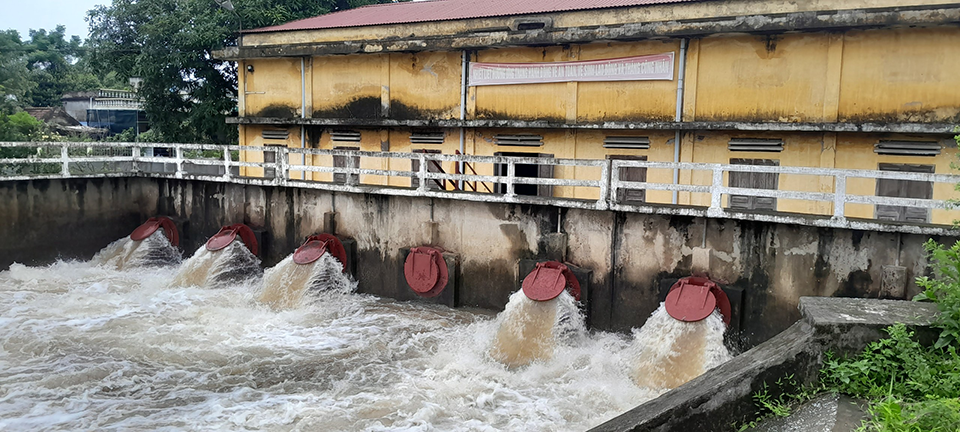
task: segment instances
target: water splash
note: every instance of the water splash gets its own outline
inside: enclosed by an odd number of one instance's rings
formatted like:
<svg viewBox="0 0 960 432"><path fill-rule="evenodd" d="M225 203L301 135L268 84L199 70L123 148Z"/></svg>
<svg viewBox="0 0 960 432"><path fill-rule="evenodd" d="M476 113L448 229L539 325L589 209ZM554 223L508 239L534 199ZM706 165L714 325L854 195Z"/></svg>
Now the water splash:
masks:
<svg viewBox="0 0 960 432"><path fill-rule="evenodd" d="M231 284L238 283L261 274L260 259L251 253L238 237L229 246L217 251L211 251L202 246L195 252L193 256L184 262L173 279L172 286L194 286L212 288L219 288Z"/></svg>
<svg viewBox="0 0 960 432"><path fill-rule="evenodd" d="M312 263L302 265L294 263L292 254L273 267L265 271L263 282L263 287L258 300L275 310L289 309L298 307L302 305L305 295L309 291L319 291L330 293L346 294L354 291L356 286L343 271L343 265L334 257L328 253Z"/></svg>
<svg viewBox="0 0 960 432"><path fill-rule="evenodd" d="M582 316L577 308L576 301L568 292L564 291L557 298L544 302L531 300L521 291L516 291L510 298L504 310L498 317L498 329L490 354L492 358L510 367L526 366L532 362L552 359L557 340L573 333L586 331Z"/></svg>
<svg viewBox="0 0 960 432"><path fill-rule="evenodd" d="M148 237L140 241L131 240L129 236L117 240L105 247L94 256L91 261L95 265L104 266L120 270L141 267L163 266L177 264L181 261L179 249L171 245L164 233L159 229Z"/></svg>
<svg viewBox="0 0 960 432"><path fill-rule="evenodd" d="M722 316L716 311L705 319L697 322L682 322L671 317L662 304L639 330L634 330L634 342L631 348L635 361L631 375L634 381L638 386L661 392L675 388L699 376L708 370L729 360L731 355L722 342L725 326Z"/></svg>

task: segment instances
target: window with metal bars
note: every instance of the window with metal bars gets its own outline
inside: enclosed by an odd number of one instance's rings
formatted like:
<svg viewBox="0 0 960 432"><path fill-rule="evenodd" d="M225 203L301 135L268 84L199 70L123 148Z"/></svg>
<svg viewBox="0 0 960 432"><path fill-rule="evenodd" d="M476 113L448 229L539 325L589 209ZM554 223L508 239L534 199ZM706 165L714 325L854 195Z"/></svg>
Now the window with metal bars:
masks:
<svg viewBox="0 0 960 432"><path fill-rule="evenodd" d="M641 204L645 202L645 189L619 188L616 192L616 201L625 204ZM647 169L644 167L621 167L619 170L619 179L623 181L646 182ZM629 160L646 161L648 156L614 155L608 155L606 159L613 160Z"/></svg>
<svg viewBox="0 0 960 432"><path fill-rule="evenodd" d="M769 189L774 190L778 189L778 173L753 172L748 170L743 172L739 171L729 171L728 187L762 189ZM732 209L759 210L777 211L777 199L773 197L766 197L739 195L731 194L728 207ZM732 158L729 164L734 165L773 166L779 166L779 161L768 159L752 159Z"/></svg>
<svg viewBox="0 0 960 432"><path fill-rule="evenodd" d="M876 196L925 199L931 199L933 194L933 182L889 179L877 179ZM881 220L922 223L929 222L930 209L905 206L876 205L875 212L875 218ZM935 165L896 164L882 163L878 167L880 171L935 173Z"/></svg>

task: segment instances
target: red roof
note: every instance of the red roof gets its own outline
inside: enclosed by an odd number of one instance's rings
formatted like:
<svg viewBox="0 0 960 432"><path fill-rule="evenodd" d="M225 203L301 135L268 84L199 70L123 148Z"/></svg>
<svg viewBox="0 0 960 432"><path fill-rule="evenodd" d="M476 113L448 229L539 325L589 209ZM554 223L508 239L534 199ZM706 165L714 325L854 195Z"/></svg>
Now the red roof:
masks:
<svg viewBox="0 0 960 432"><path fill-rule="evenodd" d="M583 10L702 1L704 0L433 0L371 5L300 20L281 25L243 31L247 33L321 29L453 20Z"/></svg>

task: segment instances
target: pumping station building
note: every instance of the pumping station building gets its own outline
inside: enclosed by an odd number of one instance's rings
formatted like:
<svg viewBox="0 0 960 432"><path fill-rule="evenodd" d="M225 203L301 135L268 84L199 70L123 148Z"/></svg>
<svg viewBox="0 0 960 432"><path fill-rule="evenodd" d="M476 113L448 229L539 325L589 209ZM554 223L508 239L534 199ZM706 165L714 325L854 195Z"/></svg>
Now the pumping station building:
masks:
<svg viewBox="0 0 960 432"><path fill-rule="evenodd" d="M952 136L960 116L960 36L957 9L946 1L843 0L780 2L758 0L508 1L446 0L375 5L243 32L239 45L220 54L239 63L239 113L240 145L362 151L362 156L293 156L289 163L393 171L418 171L420 160L376 156L380 152L548 158L594 161L692 162L683 169L661 165L622 165L615 180L648 183L617 189L616 203L626 206L717 206L702 187L714 183L714 171L695 164L747 165L749 171L722 171L723 187L769 190L762 196L733 193L721 195L719 207L733 211L792 214L926 224L950 224L958 215L944 209L873 203L872 196L924 199L949 199L954 186L930 176L842 179L845 194L860 196L838 211L833 196L837 182L836 169L905 173L948 173L957 148ZM524 161L511 167L516 177L594 181L602 177L602 166ZM515 195L594 200L604 191L573 182L515 183ZM400 175L348 174L310 171L298 178L415 189L418 179ZM428 172L507 176L507 164L427 159ZM427 189L511 195L503 182L432 180ZM262 152L246 152L245 160L261 160ZM252 167L245 175L262 175Z"/></svg>

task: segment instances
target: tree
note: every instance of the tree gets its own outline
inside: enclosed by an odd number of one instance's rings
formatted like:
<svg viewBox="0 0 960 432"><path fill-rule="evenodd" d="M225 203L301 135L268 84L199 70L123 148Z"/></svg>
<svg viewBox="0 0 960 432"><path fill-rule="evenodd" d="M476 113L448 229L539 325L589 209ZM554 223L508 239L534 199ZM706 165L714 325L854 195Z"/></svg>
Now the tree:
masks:
<svg viewBox="0 0 960 432"><path fill-rule="evenodd" d="M11 113L24 102L26 95L34 85L28 78L28 71L26 65L26 61L23 57L24 47L18 32L14 30L0 31L0 115Z"/></svg>
<svg viewBox="0 0 960 432"><path fill-rule="evenodd" d="M234 44L241 17L245 28L269 26L323 14L335 10L386 1L382 0L234 0L236 14L224 10L213 0L113 0L111 5L97 7L89 12L91 60L101 71L114 70L123 78L139 77L143 80L138 92L144 102L144 107L153 132L161 139L168 142L195 142L234 143L237 138L236 128L225 125L224 116L236 112L237 73L235 64L211 58L211 51Z"/></svg>

